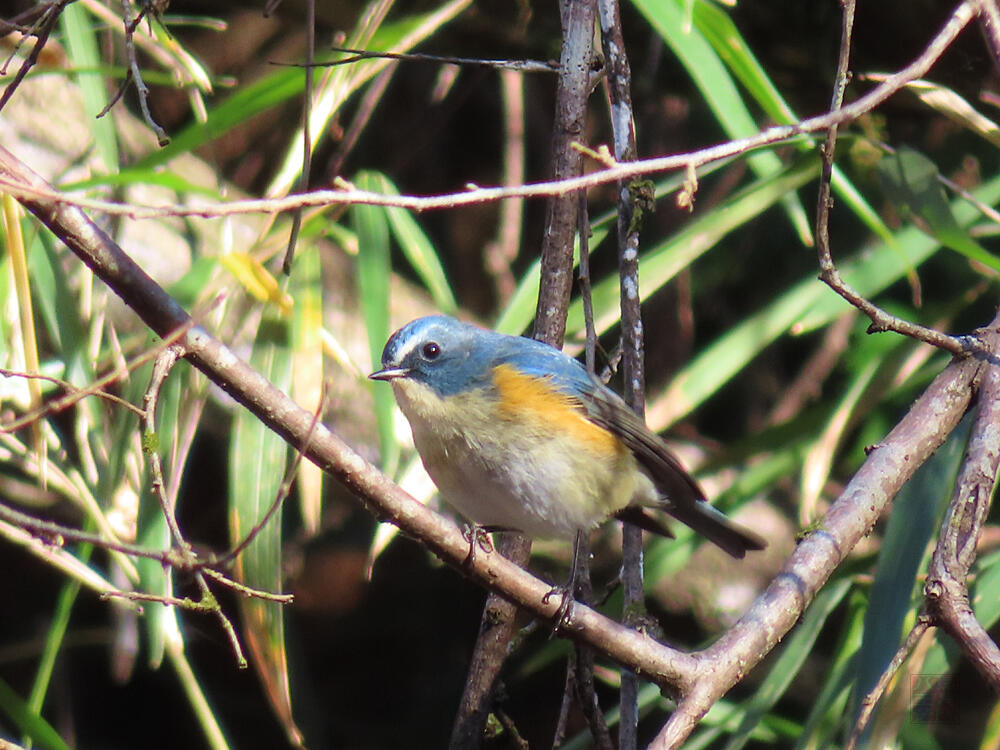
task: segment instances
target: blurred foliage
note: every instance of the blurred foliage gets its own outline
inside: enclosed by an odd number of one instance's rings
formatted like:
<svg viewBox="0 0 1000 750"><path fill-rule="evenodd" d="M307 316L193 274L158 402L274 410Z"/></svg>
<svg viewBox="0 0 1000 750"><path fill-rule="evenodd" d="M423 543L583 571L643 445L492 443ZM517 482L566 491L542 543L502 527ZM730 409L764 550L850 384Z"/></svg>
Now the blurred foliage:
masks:
<svg viewBox="0 0 1000 750"><path fill-rule="evenodd" d="M51 377L0 379L0 418L6 424L111 372L103 399L91 395L0 438L0 500L5 506L150 549L166 549L171 541L152 483L149 452L163 460L162 488L194 549L222 552L255 533L233 570L248 584L297 594L291 608L214 589L261 678L242 673L215 618L151 603L137 610L93 595L114 589L199 598L192 579L155 561L68 541L43 562L36 542L0 519L0 556L5 617L0 620L0 736L40 747L279 746L299 736L314 747L443 747L478 620L479 592L406 541L395 541L336 487L305 466L284 511L256 530L279 490L289 451L182 362L172 369L158 400L154 435L114 396L143 409L156 343L55 239L7 201L0 275L0 368ZM818 137L804 137L701 169L691 214L674 205L686 175L655 175L656 210L643 221L640 274L647 337L648 421L657 429L673 428L673 443L719 505L773 540L768 552L736 566L703 548L685 527L648 547L649 600L667 642L696 648L732 622L779 568L799 528L816 520L863 459L947 359L895 335L867 336L865 322L818 280L811 225L818 172ZM392 328L431 309L460 313L514 334L530 328L539 283L537 251L545 205L526 202L519 232L503 233L495 204L424 214L371 206L305 211L291 280L277 277L289 221L236 217L145 222L95 217L198 318L418 496L432 497L386 388L363 381ZM126 64L119 5L80 0L63 9L44 56L0 116L0 142L30 162L39 147L62 148L37 168L72 196L159 204L285 193L300 178L303 69L303 3L286 0L270 19L238 2L173 3L165 15L142 22L134 33L154 118L172 137L161 149L138 118L134 89L104 117L95 118L123 84ZM997 75L977 33L968 31L925 80L840 132L831 223L835 258L849 283L898 315L945 330L966 332L991 317L997 294L996 214L987 213L1000 199L995 117ZM929 549L964 446L957 433L896 500L900 510L855 550L782 645L706 716L687 747L838 747L851 729L858 700L894 652L918 609ZM314 70L312 187L327 187L338 178L387 195L441 193L501 183L522 138L525 181L547 177L554 76L522 75L518 100L501 96L497 73L483 68L375 59ZM641 155L683 152L820 112L827 106L840 35L838 4L633 0L621 8L633 73L636 128ZM504 58L559 58L558 4L426 0L408 4L321 3L317 55L322 62L344 58L329 45ZM900 747L995 746L998 707L946 637L934 636L908 660L875 718L872 737ZM949 7L926 0L859 6L849 99L909 62L937 29ZM534 633L523 641L506 673L504 710L535 747L549 744L558 712L567 644ZM595 322L605 353L616 347L618 308L612 185L589 193ZM991 525L975 570L973 606L988 628L1000 618L1000 557ZM642 692L643 736L655 734L671 704L652 685ZM597 87L585 140L594 147L610 140L606 94ZM615 577L615 528L595 539L597 583ZM568 550L543 542L533 564L558 578ZM604 664L598 691L611 723L617 719L614 665ZM580 350L584 326L582 302L573 298L566 346ZM590 746L583 718L574 711L567 747ZM10 36L6 83L25 58ZM602 608L616 617L621 605L613 594ZM15 111L29 107L30 137Z"/></svg>

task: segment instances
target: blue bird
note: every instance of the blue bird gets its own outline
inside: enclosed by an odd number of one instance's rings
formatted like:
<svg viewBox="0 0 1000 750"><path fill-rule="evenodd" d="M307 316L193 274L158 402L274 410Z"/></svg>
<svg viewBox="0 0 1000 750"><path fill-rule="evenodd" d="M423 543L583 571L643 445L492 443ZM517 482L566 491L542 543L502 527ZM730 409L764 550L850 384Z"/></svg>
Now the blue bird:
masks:
<svg viewBox="0 0 1000 750"><path fill-rule="evenodd" d="M468 520L492 530L516 530L534 538L572 537L616 516L661 534L670 534L663 526L642 509L661 509L737 558L767 545L761 537L735 523L706 502L703 492L662 442L616 393L598 381L576 359L533 339L499 334L442 315L415 319L393 334L384 348L380 369L368 377L390 382L400 408L412 428L415 446L443 499Z"/></svg>

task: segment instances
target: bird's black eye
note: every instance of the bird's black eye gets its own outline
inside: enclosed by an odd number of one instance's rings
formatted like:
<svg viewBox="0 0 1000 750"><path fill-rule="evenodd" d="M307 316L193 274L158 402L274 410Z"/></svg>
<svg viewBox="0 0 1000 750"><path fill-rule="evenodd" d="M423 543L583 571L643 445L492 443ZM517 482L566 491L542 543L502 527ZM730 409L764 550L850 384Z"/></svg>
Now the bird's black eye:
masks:
<svg viewBox="0 0 1000 750"><path fill-rule="evenodd" d="M437 358L441 352L440 346L434 342L428 342L423 346L422 353L425 359L431 361Z"/></svg>

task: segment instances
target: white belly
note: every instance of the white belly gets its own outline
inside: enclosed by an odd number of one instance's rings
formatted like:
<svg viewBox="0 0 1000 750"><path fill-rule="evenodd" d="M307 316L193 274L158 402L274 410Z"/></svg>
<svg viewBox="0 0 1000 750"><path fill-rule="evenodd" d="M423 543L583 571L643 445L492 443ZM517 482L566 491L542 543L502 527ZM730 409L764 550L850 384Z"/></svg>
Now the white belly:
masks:
<svg viewBox="0 0 1000 750"><path fill-rule="evenodd" d="M428 389L413 383L396 384L397 398L412 427L416 448L445 501L467 519L479 525L519 531L533 537L572 537L579 530L589 530L629 503L635 493L653 493L652 483L638 469L635 459L628 450L614 456L595 456L584 451L561 434L497 419L496 411L472 397L456 411L454 400L465 396L451 397L448 409L441 409L442 401Z"/></svg>

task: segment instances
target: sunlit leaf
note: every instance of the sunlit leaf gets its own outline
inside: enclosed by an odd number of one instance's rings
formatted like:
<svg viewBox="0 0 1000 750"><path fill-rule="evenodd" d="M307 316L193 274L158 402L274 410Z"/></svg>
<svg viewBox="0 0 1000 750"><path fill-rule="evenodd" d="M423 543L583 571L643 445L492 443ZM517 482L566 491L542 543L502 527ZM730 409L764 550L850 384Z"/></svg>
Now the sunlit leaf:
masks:
<svg viewBox="0 0 1000 750"><path fill-rule="evenodd" d="M849 308L849 304L810 274L765 308L744 318L741 322L701 351L678 375L663 393L656 396L647 408L647 423L660 431L682 417L714 393L769 344L785 332L805 333L826 324ZM844 279L862 295L871 298L924 261L941 247L936 240L911 226L897 233L897 252L888 247L876 247L859 257L840 263L839 268ZM1000 200L1000 178L995 178L975 191L978 199L990 205ZM976 210L962 201L956 201L951 208L961 225L968 225L976 216Z"/></svg>
<svg viewBox="0 0 1000 750"><path fill-rule="evenodd" d="M446 277L438 252L409 211L396 207L387 207L386 211L394 237L410 264L426 286L439 310L448 314L454 314L458 306ZM399 196L397 188L385 175L378 173L372 176L371 184L375 191L386 195Z"/></svg>
<svg viewBox="0 0 1000 750"><path fill-rule="evenodd" d="M787 690L812 653L816 640L831 614L850 589L851 583L849 579L841 579L829 583L818 593L796 627L782 645L766 677L756 689L752 698L740 707L744 713L740 724L726 746L726 750L735 750L744 746L766 712L770 711Z"/></svg>
<svg viewBox="0 0 1000 750"><path fill-rule="evenodd" d="M291 325L293 374L292 383L292 394L297 403L308 409L318 408L322 397L324 376L322 337L323 319L322 283L319 252L312 247L298 254L295 272L289 280L294 303ZM300 463L296 485L303 524L309 534L316 534L321 520L323 476L322 470L310 461Z"/></svg>
<svg viewBox="0 0 1000 750"><path fill-rule="evenodd" d="M985 139L995 147L1000 147L1000 128L997 123L976 110L967 100L952 89L928 80L916 80L908 83L906 88L916 94L921 101L948 118ZM865 79L880 82L886 81L886 74L865 74Z"/></svg>
<svg viewBox="0 0 1000 750"><path fill-rule="evenodd" d="M97 118L97 114L104 110L108 102L108 95L102 75L95 73L86 74L80 73L78 79L86 111L90 117L88 125L105 169L108 173L116 173L119 164L117 134L113 118L109 116ZM99 51L92 18L80 3L70 3L63 8L59 18L66 37L68 55L76 66L96 69L100 63Z"/></svg>
<svg viewBox="0 0 1000 750"><path fill-rule="evenodd" d="M699 29L686 22L680 0L633 0L633 4L638 8L671 49L686 69L725 133L732 139L747 137L756 133L760 129L747 108L725 66ZM801 203L793 191L781 199L785 209L803 244L812 245L811 223ZM751 168L758 177L768 177L782 169L782 164L774 153L767 151L750 154L747 158Z"/></svg>
<svg viewBox="0 0 1000 750"><path fill-rule="evenodd" d="M4 681L0 678L0 709L22 733L46 750L70 750L70 746L47 721L30 710L24 700Z"/></svg>
<svg viewBox="0 0 1000 750"><path fill-rule="evenodd" d="M381 359L382 350L389 334L389 311L391 268L388 215L383 207L358 204L350 207L349 213L352 227L358 239L359 248L358 263L358 279L361 308L368 338L372 369L376 369ZM395 403L389 388L373 383L376 416L382 453L382 464L387 473L393 473L399 458L399 449L395 434L394 419ZM367 191L379 183L378 175L366 172L358 175L354 181L359 189Z"/></svg>
<svg viewBox="0 0 1000 750"><path fill-rule="evenodd" d="M221 263L240 283L245 290L256 299L276 306L279 311L286 316L292 309L292 297L282 290L277 280L263 265L260 261L247 253L239 251L231 251L220 256Z"/></svg>
<svg viewBox="0 0 1000 750"><path fill-rule="evenodd" d="M956 219L939 180L940 175L936 165L925 156L910 148L902 147L895 154L884 157L879 163L877 168L887 192L896 204L923 222L929 231L945 246L1000 272L1000 257L995 256L970 237Z"/></svg>
<svg viewBox="0 0 1000 750"><path fill-rule="evenodd" d="M234 545L242 542L256 529L277 497L286 468L288 445L249 412L241 409L237 413L230 451L230 535ZM244 626L243 635L271 705L293 744L301 744L301 735L293 719L287 663L282 604L260 599L243 597L240 602ZM281 509L259 530L253 541L236 560L236 572L240 581L254 588L277 593L282 589L282 566ZM287 324L266 317L259 329L249 363L279 388L287 392L291 385L291 360Z"/></svg>

